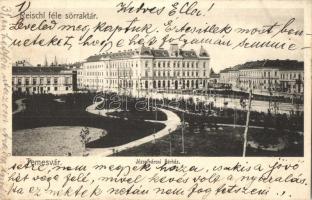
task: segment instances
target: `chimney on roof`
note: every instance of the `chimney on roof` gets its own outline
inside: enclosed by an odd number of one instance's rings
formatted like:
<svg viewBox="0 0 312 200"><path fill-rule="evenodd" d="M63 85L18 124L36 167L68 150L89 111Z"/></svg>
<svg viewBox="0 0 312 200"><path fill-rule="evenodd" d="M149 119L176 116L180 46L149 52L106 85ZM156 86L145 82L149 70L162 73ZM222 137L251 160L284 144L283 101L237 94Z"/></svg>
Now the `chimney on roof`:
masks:
<svg viewBox="0 0 312 200"><path fill-rule="evenodd" d="M205 48L202 46L201 45L199 52L199 56L209 57L209 55Z"/></svg>
<svg viewBox="0 0 312 200"><path fill-rule="evenodd" d="M58 64L56 56L55 55L54 62L55 66L59 65Z"/></svg>
<svg viewBox="0 0 312 200"><path fill-rule="evenodd" d="M178 56L179 49L178 44L170 44L169 52L171 56Z"/></svg>

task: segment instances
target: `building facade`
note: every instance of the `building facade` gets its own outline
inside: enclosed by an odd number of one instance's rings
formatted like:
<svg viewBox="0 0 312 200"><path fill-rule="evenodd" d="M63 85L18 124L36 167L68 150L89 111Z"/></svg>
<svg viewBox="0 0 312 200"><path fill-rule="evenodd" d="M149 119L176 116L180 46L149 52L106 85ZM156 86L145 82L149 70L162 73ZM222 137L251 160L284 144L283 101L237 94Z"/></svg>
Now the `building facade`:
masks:
<svg viewBox="0 0 312 200"><path fill-rule="evenodd" d="M294 93L298 93L303 94L304 90L304 72L303 70L298 68L293 68L295 69L289 69L281 70L280 73L280 89L282 92L294 94Z"/></svg>
<svg viewBox="0 0 312 200"><path fill-rule="evenodd" d="M276 93L289 95L292 94L296 94L303 95L304 71L304 67L303 63L295 60L263 60L257 61L247 62L241 65L238 65L232 68L228 68L220 72L220 82L225 83L230 83L233 89L241 90L242 91L246 91L251 87L255 93L269 94Z"/></svg>
<svg viewBox="0 0 312 200"><path fill-rule="evenodd" d="M236 86L238 84L239 80L239 75L238 66L236 66L232 68L227 68L223 70L220 71L220 78L219 82L223 84L231 85L232 86Z"/></svg>
<svg viewBox="0 0 312 200"><path fill-rule="evenodd" d="M86 62L82 66L77 72L78 88L83 89L92 89L98 91L118 91L127 90L131 92L146 91L163 91L186 90L202 89L207 85L210 72L209 63L210 59L209 54L202 46L198 54L193 50L183 50L178 48L178 45L172 44L169 50L161 49L153 49L143 46L135 50L131 50L115 53L109 53L91 56L87 58Z"/></svg>
<svg viewBox="0 0 312 200"><path fill-rule="evenodd" d="M36 67L29 65L27 62L23 61L22 62L18 62L13 66L12 73L12 87L13 93L36 94L65 94L73 92L73 71L67 69L63 67Z"/></svg>

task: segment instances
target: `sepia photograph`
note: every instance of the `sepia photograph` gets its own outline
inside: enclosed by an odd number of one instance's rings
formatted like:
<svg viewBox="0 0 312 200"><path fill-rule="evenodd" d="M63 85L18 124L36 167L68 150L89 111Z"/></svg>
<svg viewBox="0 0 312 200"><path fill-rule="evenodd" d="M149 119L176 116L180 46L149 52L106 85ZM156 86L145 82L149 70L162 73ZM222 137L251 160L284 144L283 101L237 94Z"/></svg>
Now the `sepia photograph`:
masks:
<svg viewBox="0 0 312 200"><path fill-rule="evenodd" d="M197 51L193 49L181 49L178 44L170 44L168 49L161 48L157 49L142 46L138 48L116 52L91 55L84 60L73 63L60 63L56 54L52 60L42 57L43 63L35 65L26 60L16 61L12 67L13 121L13 155L35 156L196 156L303 156L304 98L304 61L281 58L256 60L257 56L253 55L248 61L220 70L210 64L211 56L207 47L199 46Z"/></svg>
<svg viewBox="0 0 312 200"><path fill-rule="evenodd" d="M166 1L124 0L0 0L0 147L0 199L111 199L142 200L149 199L206 200L210 199L257 200L309 200L311 196L311 95L312 0L221 0L170 0Z"/></svg>
<svg viewBox="0 0 312 200"><path fill-rule="evenodd" d="M149 6L143 3L125 2L116 4L115 10L104 8L105 12L92 8L93 12L71 12L45 11L38 8L30 9L31 3L26 1L18 5L19 13L9 28L15 32L24 31L25 35L12 40L13 55L12 62L12 155L17 156L202 156L252 157L256 156L273 157L304 157L304 54L300 45L303 45L303 9L268 9L270 16L263 12L254 12L262 9L235 8L224 11L208 1L204 4L208 9L207 13L202 13L197 2L186 2L178 9L179 3L173 4L164 20L159 18L165 11L165 6ZM144 18L145 15L156 20L152 23ZM46 30L54 30L55 36L48 34ZM78 47L73 42L74 38L78 38ZM117 17L105 21L109 15ZM256 35L262 38L258 40L253 40ZM223 19L218 18L218 14L223 14ZM210 14L210 19L206 18L204 14ZM129 42L122 35L129 37ZM95 38L98 33L101 39Z"/></svg>

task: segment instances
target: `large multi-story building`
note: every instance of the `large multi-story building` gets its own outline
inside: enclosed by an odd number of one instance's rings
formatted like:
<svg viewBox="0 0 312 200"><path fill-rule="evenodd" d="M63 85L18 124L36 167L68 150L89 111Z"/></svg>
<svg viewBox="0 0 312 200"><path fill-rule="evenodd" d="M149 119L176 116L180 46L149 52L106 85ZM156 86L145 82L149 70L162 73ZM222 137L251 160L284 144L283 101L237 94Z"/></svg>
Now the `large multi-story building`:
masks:
<svg viewBox="0 0 312 200"><path fill-rule="evenodd" d="M247 62L241 65L234 66L233 68L228 68L220 72L220 83L230 83L234 89L245 90L252 88L254 92L264 93L270 94L274 93L297 94L303 94L304 72L304 68L303 63L295 60L262 60L258 61Z"/></svg>
<svg viewBox="0 0 312 200"><path fill-rule="evenodd" d="M83 89L93 89L99 91L119 91L125 89L131 92L140 91L165 91L201 89L206 87L210 72L209 63L210 59L209 55L205 49L201 47L198 54L193 50L185 50L179 49L177 44L172 44L169 50L161 49L154 49L142 46L136 50L120 51L117 53L107 53L88 57L86 61L78 71L77 77L78 83L78 88Z"/></svg>
<svg viewBox="0 0 312 200"><path fill-rule="evenodd" d="M71 70L64 68L66 67L54 66L45 66L47 67L38 66L36 67L31 65L25 61L20 61L13 64L12 75L12 86L13 92L29 94L61 94L72 93L75 88L75 79L75 73Z"/></svg>

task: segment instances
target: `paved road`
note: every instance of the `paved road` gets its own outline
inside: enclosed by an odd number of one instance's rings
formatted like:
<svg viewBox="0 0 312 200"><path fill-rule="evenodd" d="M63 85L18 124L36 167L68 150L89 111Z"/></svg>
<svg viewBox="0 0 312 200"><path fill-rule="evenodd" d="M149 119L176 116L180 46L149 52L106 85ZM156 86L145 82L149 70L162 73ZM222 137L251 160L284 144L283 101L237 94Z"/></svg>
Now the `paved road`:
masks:
<svg viewBox="0 0 312 200"><path fill-rule="evenodd" d="M172 99L180 99L178 98L188 99L192 97L196 103L197 99L199 101L213 102L215 107L221 107L219 108L225 107L224 104L226 101L227 103L226 107L229 108L240 110L244 110L245 109L241 107L240 103L240 99L231 98L215 97L208 97L201 95L178 94L174 94L162 93L164 94L156 93L151 93L147 94L141 94L142 97L149 97L159 99L165 98ZM282 113L288 114L292 111L297 111L295 110L303 111L303 105L296 105L289 103L278 103L277 106L277 113L279 113L284 114ZM252 100L251 110L253 111L264 112L268 112L269 105L269 101ZM272 114L274 112L273 107L273 102L271 105L271 110ZM247 101L249 100L246 100L246 104L249 103ZM247 104L246 109L248 107Z"/></svg>
<svg viewBox="0 0 312 200"><path fill-rule="evenodd" d="M146 120L146 121L162 123L165 124L165 128L164 128L156 133L145 137L120 146L107 148L90 148L86 149L86 153L93 156L107 156L111 155L115 152L119 152L135 147L162 137L169 134L173 131L176 130L181 123L181 120L178 115L177 115L173 112L165 109L159 108L157 109L165 113L167 117L167 121ZM89 107L85 110L91 113L99 115L106 116L106 112L105 111L99 112L99 110L96 110L97 105L101 104L101 102L97 102Z"/></svg>

